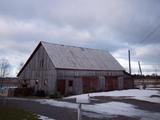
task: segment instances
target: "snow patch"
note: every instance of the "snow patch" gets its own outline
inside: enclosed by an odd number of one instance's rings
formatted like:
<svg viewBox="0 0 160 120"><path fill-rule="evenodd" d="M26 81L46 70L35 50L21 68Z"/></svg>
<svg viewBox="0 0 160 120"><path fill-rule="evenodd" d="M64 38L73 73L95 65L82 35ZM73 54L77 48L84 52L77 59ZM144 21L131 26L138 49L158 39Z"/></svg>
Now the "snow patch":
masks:
<svg viewBox="0 0 160 120"><path fill-rule="evenodd" d="M41 99L37 100L34 100L40 103L41 104L47 104L53 106L60 107L64 107L73 109L77 109L78 108L78 104L74 103L65 102L53 100L54 99Z"/></svg>
<svg viewBox="0 0 160 120"><path fill-rule="evenodd" d="M119 90L107 92L103 92L93 93L88 94L92 97L101 96L118 96L116 97L127 96L128 98L128 96L132 97L139 96L149 96L156 95L160 95L159 92L160 91L154 90L143 90L135 89L131 89L129 90ZM80 97L86 96L86 94L81 94L83 95L79 95L68 97L65 99L71 98L75 98L79 96Z"/></svg>
<svg viewBox="0 0 160 120"><path fill-rule="evenodd" d="M130 117L139 117L144 119L149 118L151 120L158 120L160 116L160 113L145 111L143 110L137 109L137 107L133 105L120 102L108 102L110 103L106 103L91 105L83 105L82 108L83 110L88 111L89 111L105 115L107 118L107 116L116 115L120 115Z"/></svg>
<svg viewBox="0 0 160 120"><path fill-rule="evenodd" d="M160 113L146 111L138 109L137 110L137 106L136 106L129 104L121 102L109 102L107 103L103 103L99 104L89 105L83 104L82 106L82 110L86 112L83 114L89 117L99 118L104 117L109 117L113 116L114 117L116 115L120 115L130 117L139 117L143 119L144 120L148 119L151 120L158 120L160 117ZM54 106L60 107L64 107L73 109L77 109L78 107L79 106L75 103L62 102L60 101L50 100L44 99L46 100L41 100L37 101L40 102L42 104L48 104ZM87 110L90 113L86 113ZM97 114L92 114L95 113Z"/></svg>
<svg viewBox="0 0 160 120"><path fill-rule="evenodd" d="M56 120L45 116L39 115L38 116L39 118L37 119L42 120Z"/></svg>
<svg viewBox="0 0 160 120"><path fill-rule="evenodd" d="M151 102L156 103L160 103L160 97L152 97L150 96L156 95L160 96L160 92L157 90L143 90L135 89L131 89L129 90L124 90L114 91L106 92L92 93L88 94L92 97L101 96L116 97L128 97L130 99L134 99L138 100ZM78 95L65 98L64 99L76 98L80 97L82 98L86 96L86 94L81 94L83 95Z"/></svg>

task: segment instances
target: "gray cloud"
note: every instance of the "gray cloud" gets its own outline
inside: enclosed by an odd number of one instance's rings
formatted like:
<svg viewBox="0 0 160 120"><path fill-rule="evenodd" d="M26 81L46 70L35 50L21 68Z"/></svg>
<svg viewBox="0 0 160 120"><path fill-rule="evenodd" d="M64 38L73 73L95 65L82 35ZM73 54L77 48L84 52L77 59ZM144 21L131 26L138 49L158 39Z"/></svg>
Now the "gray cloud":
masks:
<svg viewBox="0 0 160 120"><path fill-rule="evenodd" d="M66 44L78 46L95 48L107 50L114 54L117 59L120 58L127 59L127 50L131 48L133 55L133 61L142 60L144 65L151 64L159 64L159 56L160 51L159 47L160 43L160 28L154 31L157 26L160 25L160 0L123 0L119 1L113 0L100 0L102 1L94 0L80 0L76 1L72 0L67 1L65 0L60 1L56 0L46 0L48 1L40 0L26 0L28 1L16 0L12 1L6 0L1 0L0 3L0 52L1 50L0 57L8 56L9 59L14 58L13 55L16 57L20 57L19 61L14 60L10 60L12 64L19 64L20 61L25 61L31 52L38 43L41 40L63 44ZM153 32L149 37L145 37L152 32ZM140 43L143 39L145 42ZM154 51L158 52L156 55ZM125 63L124 66L128 66ZM154 69L150 67L150 70Z"/></svg>

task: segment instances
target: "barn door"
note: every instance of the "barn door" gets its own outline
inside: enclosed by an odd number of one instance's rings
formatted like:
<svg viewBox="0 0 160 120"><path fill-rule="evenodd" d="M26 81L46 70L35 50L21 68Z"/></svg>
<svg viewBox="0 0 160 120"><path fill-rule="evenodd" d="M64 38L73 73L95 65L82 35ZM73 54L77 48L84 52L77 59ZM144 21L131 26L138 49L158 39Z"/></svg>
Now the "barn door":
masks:
<svg viewBox="0 0 160 120"><path fill-rule="evenodd" d="M114 90L118 89L118 85L117 81L118 83L117 77L106 77L105 84L106 91L107 90Z"/></svg>
<svg viewBox="0 0 160 120"><path fill-rule="evenodd" d="M57 88L58 92L62 93L60 94L65 94L65 80L58 80L57 83Z"/></svg>
<svg viewBox="0 0 160 120"><path fill-rule="evenodd" d="M97 91L98 85L97 77L84 77L82 78L83 84L83 93L94 92L92 91Z"/></svg>

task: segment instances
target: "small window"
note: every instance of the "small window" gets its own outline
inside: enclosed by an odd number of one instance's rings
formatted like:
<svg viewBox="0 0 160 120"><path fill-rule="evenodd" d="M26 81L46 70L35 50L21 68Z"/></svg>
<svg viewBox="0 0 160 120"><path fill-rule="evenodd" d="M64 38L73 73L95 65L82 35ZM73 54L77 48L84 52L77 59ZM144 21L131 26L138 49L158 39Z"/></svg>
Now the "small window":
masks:
<svg viewBox="0 0 160 120"><path fill-rule="evenodd" d="M42 59L40 63L41 68L43 68L44 64L44 60Z"/></svg>
<svg viewBox="0 0 160 120"><path fill-rule="evenodd" d="M70 80L69 83L69 87L72 87L73 85L73 81Z"/></svg>

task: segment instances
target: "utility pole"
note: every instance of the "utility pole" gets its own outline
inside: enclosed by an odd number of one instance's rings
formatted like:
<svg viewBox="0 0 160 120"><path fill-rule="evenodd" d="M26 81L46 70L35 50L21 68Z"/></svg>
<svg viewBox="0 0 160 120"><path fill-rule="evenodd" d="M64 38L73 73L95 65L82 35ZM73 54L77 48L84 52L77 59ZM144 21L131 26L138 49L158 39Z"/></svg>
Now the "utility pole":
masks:
<svg viewBox="0 0 160 120"><path fill-rule="evenodd" d="M138 61L139 70L141 75L142 75L142 71L140 61Z"/></svg>
<svg viewBox="0 0 160 120"><path fill-rule="evenodd" d="M142 78L143 78L142 75L142 71L140 61L138 61L139 70ZM142 86L144 90L146 87L144 79L143 80L142 84L144 84Z"/></svg>
<svg viewBox="0 0 160 120"><path fill-rule="evenodd" d="M130 54L130 50L128 50L128 54L129 64L129 72L131 75L131 61Z"/></svg>

